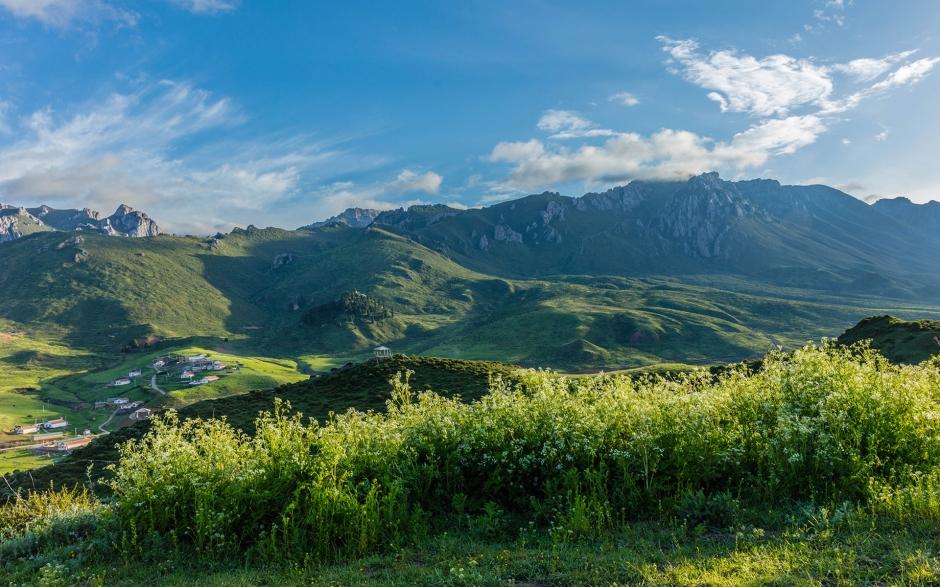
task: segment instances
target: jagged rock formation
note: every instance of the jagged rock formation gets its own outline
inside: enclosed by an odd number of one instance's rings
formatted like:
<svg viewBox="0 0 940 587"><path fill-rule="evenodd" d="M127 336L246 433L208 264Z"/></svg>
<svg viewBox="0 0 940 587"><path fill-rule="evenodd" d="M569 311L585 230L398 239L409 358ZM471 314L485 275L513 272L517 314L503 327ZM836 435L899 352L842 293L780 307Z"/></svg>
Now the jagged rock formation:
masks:
<svg viewBox="0 0 940 587"><path fill-rule="evenodd" d="M86 208L81 210L73 209L55 209L45 205L33 208L21 208L0 204L0 242L16 239L36 231L76 231L96 233L114 236L137 237L157 236L160 232L158 225L147 214L135 210L124 204L120 205L112 215L102 218L99 212Z"/></svg>
<svg viewBox="0 0 940 587"><path fill-rule="evenodd" d="M381 212L380 210L361 208L349 208L344 211L323 221L315 222L301 228L316 228L326 226L332 226L343 225L355 228L364 228L370 225Z"/></svg>

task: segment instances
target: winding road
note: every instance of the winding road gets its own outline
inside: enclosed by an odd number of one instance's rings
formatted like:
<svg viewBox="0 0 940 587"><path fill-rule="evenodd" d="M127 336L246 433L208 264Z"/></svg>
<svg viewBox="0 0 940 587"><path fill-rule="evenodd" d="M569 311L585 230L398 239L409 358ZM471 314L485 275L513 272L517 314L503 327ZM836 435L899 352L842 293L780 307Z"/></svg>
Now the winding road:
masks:
<svg viewBox="0 0 940 587"><path fill-rule="evenodd" d="M166 395L164 391L157 386L156 379L157 376L155 372L151 379L150 384L150 388L155 391L162 395Z"/></svg>
<svg viewBox="0 0 940 587"><path fill-rule="evenodd" d="M116 411L112 412L108 419L100 425L99 425L98 429L103 433L106 434L110 434L110 432L104 428L105 426L111 422L117 413L117 409Z"/></svg>

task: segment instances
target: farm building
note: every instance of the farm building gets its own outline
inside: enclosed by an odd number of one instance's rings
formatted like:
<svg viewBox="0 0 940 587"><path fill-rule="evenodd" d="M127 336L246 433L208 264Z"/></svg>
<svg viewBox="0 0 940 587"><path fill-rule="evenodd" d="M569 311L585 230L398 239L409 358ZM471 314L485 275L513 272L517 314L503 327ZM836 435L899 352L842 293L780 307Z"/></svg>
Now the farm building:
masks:
<svg viewBox="0 0 940 587"><path fill-rule="evenodd" d="M41 427L37 424L33 424L29 425L16 425L13 430L13 434L32 434L38 432Z"/></svg>
<svg viewBox="0 0 940 587"><path fill-rule="evenodd" d="M66 434L65 432L53 432L49 433L34 434L31 439L35 442L46 442L59 439L64 438Z"/></svg>
<svg viewBox="0 0 940 587"><path fill-rule="evenodd" d="M114 380L109 384L115 387L128 385L132 383L131 379L126 377L122 377Z"/></svg>
<svg viewBox="0 0 940 587"><path fill-rule="evenodd" d="M109 398L107 401L108 405L117 406L121 406L129 403L130 402L129 398L123 397L119 397L115 398Z"/></svg>
<svg viewBox="0 0 940 587"><path fill-rule="evenodd" d="M58 442L55 445L55 450L59 452L68 452L72 450L86 446L92 441L92 437L88 436L82 436L84 437L75 438Z"/></svg>
<svg viewBox="0 0 940 587"><path fill-rule="evenodd" d="M183 379L191 379L194 377L195 373L191 370L186 370L181 373L180 378Z"/></svg>
<svg viewBox="0 0 940 587"><path fill-rule="evenodd" d="M214 361L211 365L211 370L217 371L226 369L226 365L220 361Z"/></svg>
<svg viewBox="0 0 940 587"><path fill-rule="evenodd" d="M129 403L123 405L116 410L116 413L119 415L129 414L144 404L142 401L137 401Z"/></svg>
<svg viewBox="0 0 940 587"><path fill-rule="evenodd" d="M197 363L205 361L207 358L205 354L199 354L197 355L191 356L186 358L186 361L190 363Z"/></svg>
<svg viewBox="0 0 940 587"><path fill-rule="evenodd" d="M166 361L162 359L157 359L151 363L151 367L155 369L158 369L166 365Z"/></svg>
<svg viewBox="0 0 940 587"><path fill-rule="evenodd" d="M195 386L199 385L203 385L211 382L219 380L219 376L209 375L211 376L206 376L194 381L190 381L189 385Z"/></svg>
<svg viewBox="0 0 940 587"><path fill-rule="evenodd" d="M135 370L131 370L128 374L128 378L133 378L140 377L142 373L143 372L139 369L133 369Z"/></svg>
<svg viewBox="0 0 940 587"><path fill-rule="evenodd" d="M96 409L100 409L108 407L109 403L105 400L99 400L94 402L94 408Z"/></svg>
<svg viewBox="0 0 940 587"><path fill-rule="evenodd" d="M152 410L148 408L140 408L133 413L131 417L136 420L145 420L150 418L152 414Z"/></svg>
<svg viewBox="0 0 940 587"><path fill-rule="evenodd" d="M68 426L68 422L63 418L57 418L46 422L41 425L42 428L48 430L64 428Z"/></svg>

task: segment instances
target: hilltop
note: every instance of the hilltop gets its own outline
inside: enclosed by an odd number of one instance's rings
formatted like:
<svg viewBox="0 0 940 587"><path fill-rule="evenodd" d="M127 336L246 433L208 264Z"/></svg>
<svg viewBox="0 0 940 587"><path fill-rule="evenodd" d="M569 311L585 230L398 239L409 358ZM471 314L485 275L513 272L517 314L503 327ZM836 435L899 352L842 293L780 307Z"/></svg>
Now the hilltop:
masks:
<svg viewBox="0 0 940 587"><path fill-rule="evenodd" d="M922 362L940 353L940 321L930 320L916 320L908 321L889 316L874 316L861 321L855 326L838 337L838 343L847 345L866 340L871 341L871 346L893 362L914 364Z"/></svg>

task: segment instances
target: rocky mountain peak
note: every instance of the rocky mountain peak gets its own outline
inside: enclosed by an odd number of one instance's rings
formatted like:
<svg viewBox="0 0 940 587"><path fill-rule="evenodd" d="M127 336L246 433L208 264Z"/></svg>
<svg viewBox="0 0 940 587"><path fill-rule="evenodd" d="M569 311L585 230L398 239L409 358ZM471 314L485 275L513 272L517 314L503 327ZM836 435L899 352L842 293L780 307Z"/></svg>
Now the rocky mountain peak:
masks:
<svg viewBox="0 0 940 587"><path fill-rule="evenodd" d="M302 228L316 228L324 226L330 226L343 225L355 228L364 228L370 225L381 212L380 210L354 207L346 210L325 220L312 223Z"/></svg>

